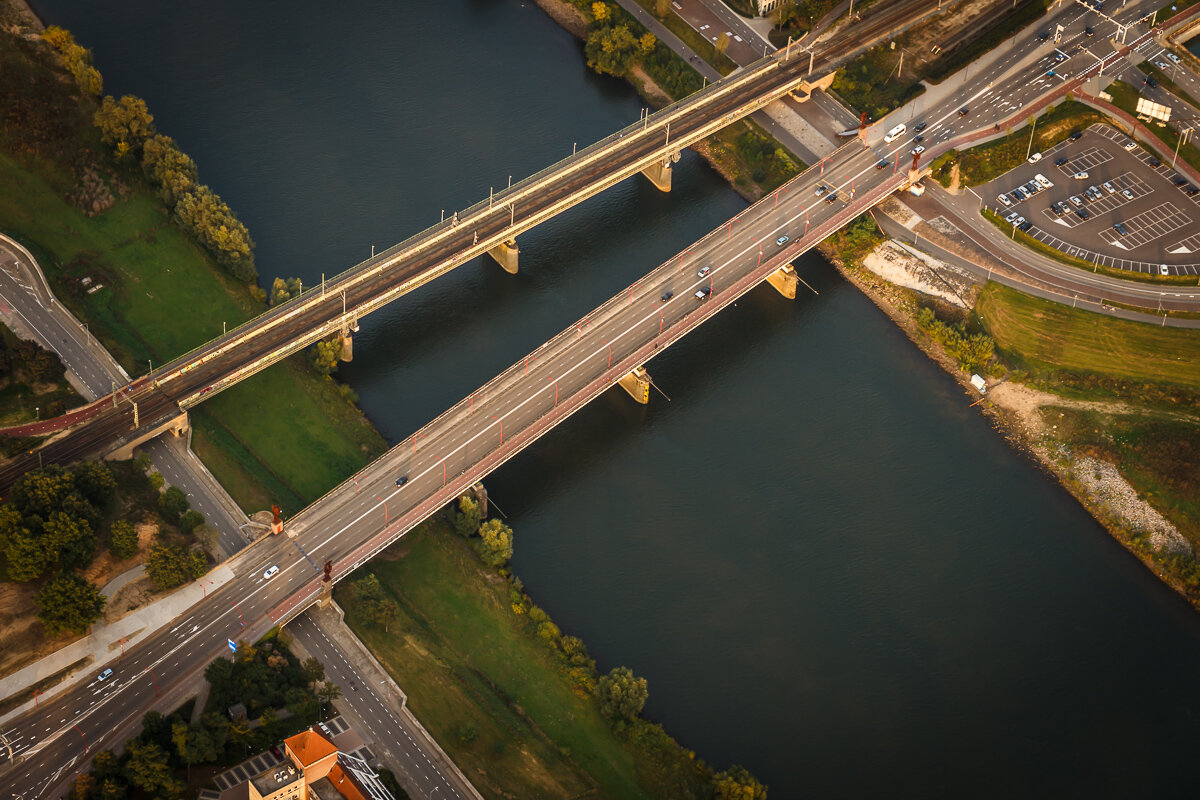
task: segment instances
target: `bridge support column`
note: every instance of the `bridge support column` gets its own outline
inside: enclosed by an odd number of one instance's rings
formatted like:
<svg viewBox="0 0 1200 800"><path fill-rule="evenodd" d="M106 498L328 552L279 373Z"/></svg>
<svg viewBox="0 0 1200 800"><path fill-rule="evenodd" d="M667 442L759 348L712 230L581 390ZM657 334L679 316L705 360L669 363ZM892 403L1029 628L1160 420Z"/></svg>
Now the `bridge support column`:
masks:
<svg viewBox="0 0 1200 800"><path fill-rule="evenodd" d="M474 498L478 505L481 513L481 519L487 519L488 515L488 493L481 481L472 486L469 492Z"/></svg>
<svg viewBox="0 0 1200 800"><path fill-rule="evenodd" d="M651 379L644 366L639 366L619 380L619 385L637 402L641 404L648 404Z"/></svg>
<svg viewBox="0 0 1200 800"><path fill-rule="evenodd" d="M327 580L321 582L318 598L318 608L325 609L329 608L332 603L332 592L333 582Z"/></svg>
<svg viewBox="0 0 1200 800"><path fill-rule="evenodd" d="M642 170L642 174L646 176L654 185L658 189L663 192L670 192L672 184L672 165L670 159L662 162L657 162Z"/></svg>
<svg viewBox="0 0 1200 800"><path fill-rule="evenodd" d="M767 277L767 282L787 299L795 299L799 282L799 278L792 264L787 264Z"/></svg>
<svg viewBox="0 0 1200 800"><path fill-rule="evenodd" d="M500 265L504 270L510 274L516 274L518 271L518 264L519 248L515 239L511 239L492 248L488 252Z"/></svg>
<svg viewBox="0 0 1200 800"><path fill-rule="evenodd" d="M352 333L359 331L359 326L356 320L342 328L341 334L341 352L339 358L341 362L351 362L353 358L353 342Z"/></svg>
<svg viewBox="0 0 1200 800"><path fill-rule="evenodd" d="M152 439L165 432L169 431L178 437L186 434L191 429L187 412L182 412L177 416L168 420L154 428L145 432L104 456L104 460L126 460L132 458L134 449L139 445Z"/></svg>

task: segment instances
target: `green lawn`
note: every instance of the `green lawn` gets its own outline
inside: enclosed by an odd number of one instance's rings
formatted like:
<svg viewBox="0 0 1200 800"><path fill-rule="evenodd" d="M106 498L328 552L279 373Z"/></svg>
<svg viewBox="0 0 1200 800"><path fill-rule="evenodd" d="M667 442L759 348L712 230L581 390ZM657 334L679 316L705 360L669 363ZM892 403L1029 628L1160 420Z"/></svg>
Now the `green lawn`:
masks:
<svg viewBox="0 0 1200 800"><path fill-rule="evenodd" d="M355 576L373 572L402 610L401 621L388 632L362 621L350 606L346 620L408 693L411 709L485 797L580 797L627 798L698 797L702 783L696 763L676 747L668 758L622 742L612 732L588 693L576 689L548 644L536 638L528 618L514 612L507 582L495 571L482 567L471 549L440 520L423 525ZM337 591L339 602L345 603L345 590Z"/></svg>
<svg viewBox="0 0 1200 800"><path fill-rule="evenodd" d="M1106 90L1113 98L1112 103L1132 116L1137 117L1136 104L1139 93L1136 88L1122 81L1115 81ZM1137 129L1138 136L1144 136L1147 130L1160 140L1174 153L1180 141L1179 135L1171 125L1160 126L1154 123L1148 124L1139 123ZM1200 147L1190 141L1178 148L1177 159L1185 161L1200 171Z"/></svg>
<svg viewBox="0 0 1200 800"><path fill-rule="evenodd" d="M1200 331L1168 328L1122 320L1045 301L990 282L981 293L976 309L987 329L1004 355L1024 367L1045 372L1063 370L1150 384L1174 384L1194 391L1200 389Z"/></svg>

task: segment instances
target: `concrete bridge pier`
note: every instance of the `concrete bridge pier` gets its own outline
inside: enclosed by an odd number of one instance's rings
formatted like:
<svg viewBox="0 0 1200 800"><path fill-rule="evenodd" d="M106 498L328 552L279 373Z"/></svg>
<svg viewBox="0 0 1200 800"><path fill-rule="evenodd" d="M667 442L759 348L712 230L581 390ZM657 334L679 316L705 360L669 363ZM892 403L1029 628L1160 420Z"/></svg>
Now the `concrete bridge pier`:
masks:
<svg viewBox="0 0 1200 800"><path fill-rule="evenodd" d="M519 248L514 238L491 248L488 252L500 265L504 270L510 274L516 274L518 271L518 266Z"/></svg>
<svg viewBox="0 0 1200 800"><path fill-rule="evenodd" d="M468 493L472 496L477 503L481 513L481 519L487 519L489 507L488 504L488 493L481 481L472 486Z"/></svg>
<svg viewBox="0 0 1200 800"><path fill-rule="evenodd" d="M133 457L133 450L138 446L156 437L162 433L169 431L178 437L186 434L191 429L187 412L181 412L178 416L174 417L151 429L146 431L134 439L104 456L104 460L127 460Z"/></svg>
<svg viewBox="0 0 1200 800"><path fill-rule="evenodd" d="M348 325L344 326L341 332L341 342L342 346L339 358L341 362L351 362L353 358L353 342L352 333L360 330L357 320L352 320Z"/></svg>
<svg viewBox="0 0 1200 800"><path fill-rule="evenodd" d="M648 404L651 379L644 366L639 366L619 380L619 385L637 402L641 404Z"/></svg>
<svg viewBox="0 0 1200 800"><path fill-rule="evenodd" d="M645 168L642 172L660 191L670 192L672 184L672 165L680 160L681 156L679 151L670 152L661 160Z"/></svg>
<svg viewBox="0 0 1200 800"><path fill-rule="evenodd" d="M799 282L799 277L791 263L785 265L767 277L767 282L787 299L796 299Z"/></svg>

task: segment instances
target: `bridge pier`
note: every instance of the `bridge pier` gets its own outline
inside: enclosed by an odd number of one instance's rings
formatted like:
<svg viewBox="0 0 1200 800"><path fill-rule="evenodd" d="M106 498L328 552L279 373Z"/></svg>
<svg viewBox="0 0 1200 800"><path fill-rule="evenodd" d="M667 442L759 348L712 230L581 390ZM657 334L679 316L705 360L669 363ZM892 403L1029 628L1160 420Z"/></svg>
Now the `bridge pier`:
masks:
<svg viewBox="0 0 1200 800"><path fill-rule="evenodd" d="M767 282L787 299L795 299L799 282L799 278L792 264L788 263L767 277Z"/></svg>
<svg viewBox="0 0 1200 800"><path fill-rule="evenodd" d="M504 270L510 274L516 274L518 271L518 266L519 248L514 238L491 248L488 252L500 265Z"/></svg>
<svg viewBox="0 0 1200 800"><path fill-rule="evenodd" d="M641 404L648 404L651 379L644 366L639 366L619 380L619 385L637 402Z"/></svg>
<svg viewBox="0 0 1200 800"><path fill-rule="evenodd" d="M343 362L351 362L353 358L353 342L352 333L360 330L357 320L352 320L348 325L344 326L341 332L341 351L338 359Z"/></svg>
<svg viewBox="0 0 1200 800"><path fill-rule="evenodd" d="M642 174L646 176L653 184L657 188L663 192L670 192L672 184L672 167L670 162L656 162L642 171Z"/></svg>
<svg viewBox="0 0 1200 800"><path fill-rule="evenodd" d="M488 492L481 481L472 486L469 492L474 498L478 505L481 513L481 519L487 520L488 515Z"/></svg>
<svg viewBox="0 0 1200 800"><path fill-rule="evenodd" d="M133 450L138 446L156 437L162 433L169 431L178 437L187 433L191 429L187 412L182 412L177 416L170 419L152 429L146 431L127 443L104 456L104 460L127 460L133 457Z"/></svg>

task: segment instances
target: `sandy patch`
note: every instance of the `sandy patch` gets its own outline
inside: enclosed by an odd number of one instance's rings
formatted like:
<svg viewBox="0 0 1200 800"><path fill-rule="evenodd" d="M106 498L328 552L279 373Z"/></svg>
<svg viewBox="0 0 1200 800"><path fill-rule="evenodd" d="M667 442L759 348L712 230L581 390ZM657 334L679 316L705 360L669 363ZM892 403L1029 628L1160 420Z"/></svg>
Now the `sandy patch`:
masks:
<svg viewBox="0 0 1200 800"><path fill-rule="evenodd" d="M894 240L888 240L865 257L863 264L869 270L890 283L936 297L961 308L970 308L973 304L976 291L973 283L965 272Z"/></svg>

